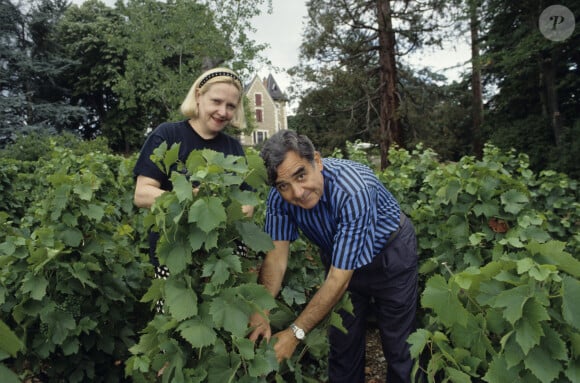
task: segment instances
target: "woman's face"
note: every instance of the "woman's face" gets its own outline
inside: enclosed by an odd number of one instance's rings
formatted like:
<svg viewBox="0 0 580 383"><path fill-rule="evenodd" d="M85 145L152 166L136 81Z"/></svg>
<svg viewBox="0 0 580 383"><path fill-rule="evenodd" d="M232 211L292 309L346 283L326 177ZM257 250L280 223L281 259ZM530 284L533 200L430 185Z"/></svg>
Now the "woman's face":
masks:
<svg viewBox="0 0 580 383"><path fill-rule="evenodd" d="M196 124L201 131L200 133L203 135L215 136L232 120L239 103L240 97L240 92L235 85L227 83L216 83L208 85L208 90L203 94L197 89L197 99L199 114Z"/></svg>

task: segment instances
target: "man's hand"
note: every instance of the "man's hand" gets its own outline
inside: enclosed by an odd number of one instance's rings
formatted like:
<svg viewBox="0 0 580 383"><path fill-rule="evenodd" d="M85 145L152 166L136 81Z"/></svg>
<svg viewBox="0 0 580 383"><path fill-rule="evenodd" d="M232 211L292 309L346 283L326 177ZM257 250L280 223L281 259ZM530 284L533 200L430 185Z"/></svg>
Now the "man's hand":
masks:
<svg viewBox="0 0 580 383"><path fill-rule="evenodd" d="M296 348L300 341L297 339L291 329L288 328L275 334L274 336L277 340L274 345L274 350L276 354L279 364L282 360L291 358Z"/></svg>
<svg viewBox="0 0 580 383"><path fill-rule="evenodd" d="M266 314L261 314L257 312L250 317L249 327L253 328L253 329L248 338L253 342L259 339L260 337L264 339L269 342L272 334L270 325L267 319Z"/></svg>

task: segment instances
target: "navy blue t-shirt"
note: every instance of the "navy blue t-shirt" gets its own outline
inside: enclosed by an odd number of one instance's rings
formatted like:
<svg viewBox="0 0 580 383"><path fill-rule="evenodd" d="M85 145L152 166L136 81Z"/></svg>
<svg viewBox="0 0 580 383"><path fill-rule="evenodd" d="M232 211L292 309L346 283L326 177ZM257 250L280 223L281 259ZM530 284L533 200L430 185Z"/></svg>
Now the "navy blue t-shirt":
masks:
<svg viewBox="0 0 580 383"><path fill-rule="evenodd" d="M216 137L208 140L201 137L189 124L187 120L178 122L167 122L160 125L149 135L141 150L139 157L133 171L135 177L141 175L152 178L160 182L162 190L172 191L172 185L168 175L164 174L151 160L150 157L155 149L165 141L168 149L175 143L181 143L178 157L181 162L185 163L190 153L194 150L210 149L227 155L244 156L244 151L239 141L220 131Z"/></svg>

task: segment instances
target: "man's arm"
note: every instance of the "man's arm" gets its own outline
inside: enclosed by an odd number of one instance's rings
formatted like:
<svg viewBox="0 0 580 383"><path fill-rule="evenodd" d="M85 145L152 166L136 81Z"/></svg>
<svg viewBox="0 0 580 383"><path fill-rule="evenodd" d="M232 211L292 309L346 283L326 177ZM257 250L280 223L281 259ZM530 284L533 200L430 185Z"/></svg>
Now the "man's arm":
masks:
<svg viewBox="0 0 580 383"><path fill-rule="evenodd" d="M354 270L342 270L331 266L326 279L322 285L307 305L306 307L294 322L297 326L308 332L314 328L321 321L325 318L339 301L347 289Z"/></svg>
<svg viewBox="0 0 580 383"><path fill-rule="evenodd" d="M259 277L259 282L275 297L279 294L288 262L290 241L273 241L274 249L268 252L261 266ZM271 334L271 329L268 320L264 317L269 313L254 313L250 319L250 325L253 329L249 337L250 340L255 341L260 337L270 340Z"/></svg>
<svg viewBox="0 0 580 383"><path fill-rule="evenodd" d="M294 323L306 332L311 330L327 315L328 315L344 294L352 277L354 270L342 270L331 266L329 272L325 281L295 321ZM290 328L289 328L274 334L277 341L274 347L278 361L290 358L299 342Z"/></svg>
<svg viewBox="0 0 580 383"><path fill-rule="evenodd" d="M264 285L274 298L277 296L280 290L283 279L287 266L289 254L289 248L290 244L289 241L273 241L274 249L268 252L261 266L259 277L259 282Z"/></svg>

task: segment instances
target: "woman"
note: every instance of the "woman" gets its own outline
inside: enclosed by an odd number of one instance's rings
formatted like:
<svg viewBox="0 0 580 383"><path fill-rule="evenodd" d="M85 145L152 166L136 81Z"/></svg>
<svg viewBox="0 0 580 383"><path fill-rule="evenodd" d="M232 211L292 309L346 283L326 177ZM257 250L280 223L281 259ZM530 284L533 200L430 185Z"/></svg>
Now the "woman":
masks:
<svg viewBox="0 0 580 383"><path fill-rule="evenodd" d="M235 127L243 129L245 125L244 109L242 101L243 91L243 85L238 75L229 69L225 68L215 68L205 72L194 82L180 108L182 114L189 118L178 122L165 122L158 126L149 136L143 146L133 172L136 179L134 198L135 205L142 208L150 208L158 196L167 191L173 190L169 175L163 173L150 159L151 153L165 141L169 149L174 143L180 143L179 160L184 163L192 150L210 149L221 152L226 155L245 156L242 147L238 140L224 133L223 129L229 124ZM156 232L150 232L149 239L151 261L155 267L156 277L165 278L170 274L165 265L160 266L155 253L158 236ZM244 213L250 217L253 213L253 206L242 206ZM156 310L161 311L159 305Z"/></svg>

